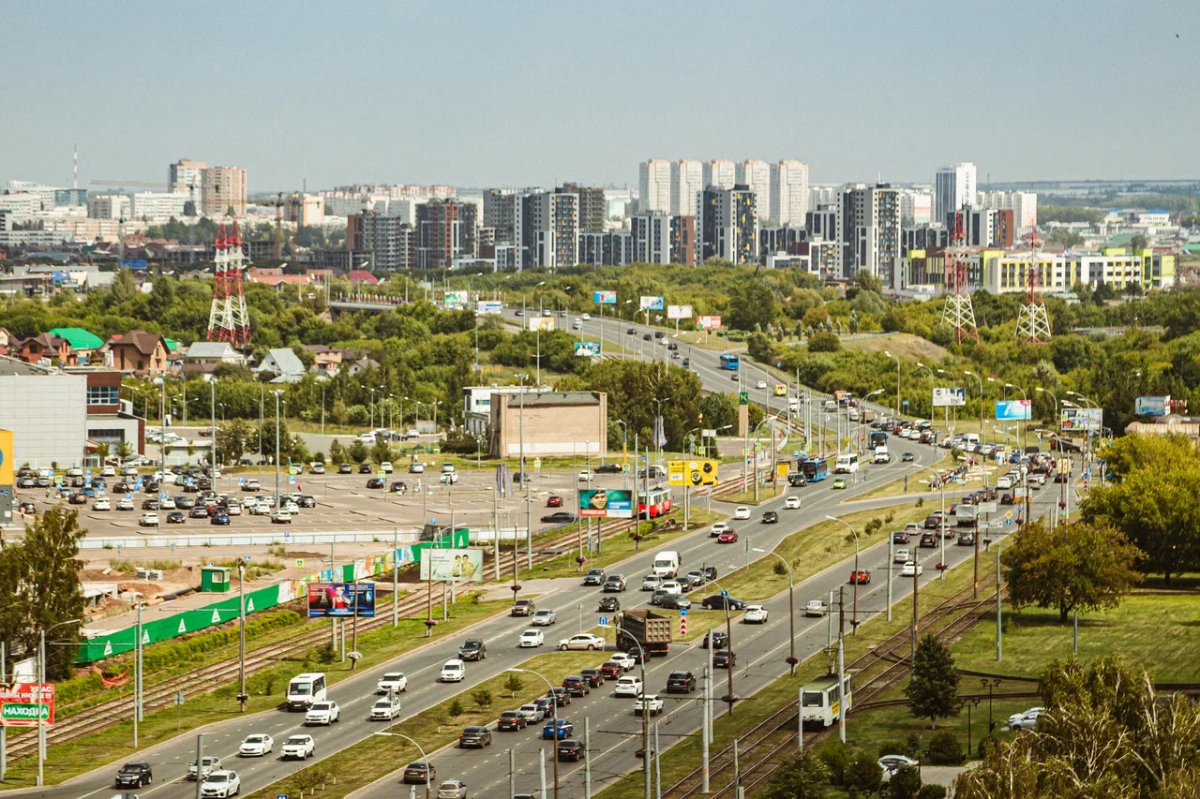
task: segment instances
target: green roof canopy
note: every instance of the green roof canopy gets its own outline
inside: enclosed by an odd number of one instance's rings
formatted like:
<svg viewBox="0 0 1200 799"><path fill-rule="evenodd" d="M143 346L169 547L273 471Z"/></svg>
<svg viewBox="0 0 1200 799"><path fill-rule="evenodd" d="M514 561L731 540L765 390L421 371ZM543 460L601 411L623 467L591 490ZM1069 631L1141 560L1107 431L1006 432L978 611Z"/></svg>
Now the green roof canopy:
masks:
<svg viewBox="0 0 1200 799"><path fill-rule="evenodd" d="M55 328L48 331L53 335L61 338L67 341L73 350L96 350L102 347L104 343L100 338L85 329L74 327Z"/></svg>

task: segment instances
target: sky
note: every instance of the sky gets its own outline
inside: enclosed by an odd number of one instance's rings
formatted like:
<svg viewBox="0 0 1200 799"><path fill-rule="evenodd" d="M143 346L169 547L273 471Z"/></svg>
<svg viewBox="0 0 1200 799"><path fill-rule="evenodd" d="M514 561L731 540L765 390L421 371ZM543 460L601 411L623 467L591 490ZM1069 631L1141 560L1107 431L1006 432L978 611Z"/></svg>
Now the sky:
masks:
<svg viewBox="0 0 1200 799"><path fill-rule="evenodd" d="M1096 178L1195 178L1200 175L1200 111L1194 77L1200 60L1200 21L1193 1L1023 0L845 0L798 2L636 0L448 2L133 2L4 2L0 32L0 188L11 178L70 186L72 147L79 145L81 188L93 179L165 181L167 164L181 157L248 168L249 192L325 188L353 182L437 183L461 186L550 186L563 181L637 186L638 163L649 158L801 159L809 164L811 182L932 181L937 167L960 160L978 164L980 182Z"/></svg>

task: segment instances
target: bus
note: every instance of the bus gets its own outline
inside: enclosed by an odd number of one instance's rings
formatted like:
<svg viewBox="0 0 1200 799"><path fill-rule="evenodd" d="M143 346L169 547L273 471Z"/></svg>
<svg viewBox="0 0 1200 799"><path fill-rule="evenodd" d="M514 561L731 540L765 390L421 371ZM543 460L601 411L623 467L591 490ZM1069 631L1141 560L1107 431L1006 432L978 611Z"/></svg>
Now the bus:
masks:
<svg viewBox="0 0 1200 799"><path fill-rule="evenodd" d="M289 710L306 710L311 707L313 703L326 700L326 677L324 673L302 673L293 678L288 685L286 697L287 705Z"/></svg>
<svg viewBox="0 0 1200 799"><path fill-rule="evenodd" d="M819 723L823 727L828 728L838 723L840 711L840 699L838 693L838 675L832 673L804 685L801 690L801 722ZM846 674L843 684L843 694L847 713L852 708L850 676Z"/></svg>
<svg viewBox="0 0 1200 799"><path fill-rule="evenodd" d="M888 434L882 430L870 431L869 440L869 447L873 450L880 446L886 447L888 444Z"/></svg>
<svg viewBox="0 0 1200 799"><path fill-rule="evenodd" d="M835 473L840 474L849 474L857 472L859 468L859 456L855 453L846 453L838 456L835 467Z"/></svg>
<svg viewBox="0 0 1200 799"><path fill-rule="evenodd" d="M739 355L735 354L723 354L719 356L720 365L720 369L731 371L738 371L740 367Z"/></svg>
<svg viewBox="0 0 1200 799"><path fill-rule="evenodd" d="M669 513L672 509L672 490L668 488L653 488L648 491L638 491L638 512L639 518L652 519Z"/></svg>
<svg viewBox="0 0 1200 799"><path fill-rule="evenodd" d="M829 474L829 465L831 458L813 458L800 461L800 470L809 482L817 482L826 479Z"/></svg>

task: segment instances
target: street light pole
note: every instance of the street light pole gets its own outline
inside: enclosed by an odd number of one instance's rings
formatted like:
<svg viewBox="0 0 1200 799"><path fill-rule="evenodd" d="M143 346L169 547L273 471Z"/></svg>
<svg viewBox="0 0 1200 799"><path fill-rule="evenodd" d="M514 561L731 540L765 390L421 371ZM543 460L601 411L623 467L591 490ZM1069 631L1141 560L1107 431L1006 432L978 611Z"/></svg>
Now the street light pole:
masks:
<svg viewBox="0 0 1200 799"><path fill-rule="evenodd" d="M856 636L858 623L857 616L857 598L859 581L858 577L860 553L859 538L852 525L845 521L837 517L826 515L826 519L838 522L846 526L850 531L854 537L855 543L855 562L854 569L855 575L853 596L852 634Z"/></svg>
<svg viewBox="0 0 1200 799"><path fill-rule="evenodd" d="M980 421L979 436L981 446L984 438L984 405L983 382L981 376L969 370L964 370L963 374L975 377L979 386Z"/></svg>
<svg viewBox="0 0 1200 799"><path fill-rule="evenodd" d="M275 503L277 513L282 505L280 498L280 425L279 403L282 391L278 389L272 392L275 396L275 455L274 459L275 473ZM331 569L333 565L331 561Z"/></svg>
<svg viewBox="0 0 1200 799"><path fill-rule="evenodd" d="M795 676L795 669L798 662L795 653L795 624L794 601L794 586L792 569L786 558L776 552L768 552L760 548L754 548L753 551L778 558L787 571L789 584L789 634L790 654L787 660L791 672L791 676Z"/></svg>
<svg viewBox="0 0 1200 799"><path fill-rule="evenodd" d="M42 687L46 681L46 657L45 646L47 633L61 626L80 623L81 619L73 619L57 623L39 632L38 669L38 688L37 697L39 706L44 698L42 695ZM46 756L46 727L39 715L38 726L38 767L36 785L40 787L44 785L44 763Z"/></svg>
<svg viewBox="0 0 1200 799"><path fill-rule="evenodd" d="M559 770L557 752L559 736L557 709L558 703L553 691L554 686L544 675L537 671L531 669L517 668L509 668L509 672L532 674L543 680L548 687L552 710L552 725L554 745L553 768L554 790L554 799L559 799ZM645 691L643 682L643 696Z"/></svg>
<svg viewBox="0 0 1200 799"><path fill-rule="evenodd" d="M888 350L883 353L888 357L896 359L897 371L895 417L898 421L900 414L901 396L901 363L899 357L892 355Z"/></svg>
<svg viewBox="0 0 1200 799"><path fill-rule="evenodd" d="M408 741L414 745L418 750L425 765L425 777L426 799L431 799L432 790L431 786L429 762L426 753L420 744L412 738L404 734L389 732L377 732L373 735L388 737L397 737Z"/></svg>

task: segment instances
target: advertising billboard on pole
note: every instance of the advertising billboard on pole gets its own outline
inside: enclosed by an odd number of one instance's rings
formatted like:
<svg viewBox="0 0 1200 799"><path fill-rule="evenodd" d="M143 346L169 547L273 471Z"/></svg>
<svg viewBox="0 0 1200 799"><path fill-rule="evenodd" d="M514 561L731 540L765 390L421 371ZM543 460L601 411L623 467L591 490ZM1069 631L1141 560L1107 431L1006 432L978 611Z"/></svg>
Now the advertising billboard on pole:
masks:
<svg viewBox="0 0 1200 799"><path fill-rule="evenodd" d="M461 582L481 582L483 575L483 551L476 549L442 549L430 548L422 551L420 566L420 576L422 580Z"/></svg>
<svg viewBox="0 0 1200 799"><path fill-rule="evenodd" d="M553 317L530 317L527 321L529 331L536 331L548 332L555 330L555 321Z"/></svg>
<svg viewBox="0 0 1200 799"><path fill-rule="evenodd" d="M55 719L55 684L20 683L7 687L0 687L0 726L9 727L24 727L53 726Z"/></svg>
<svg viewBox="0 0 1200 799"><path fill-rule="evenodd" d="M668 484L672 486L696 486L715 485L718 481L719 461L710 459L702 460L674 460L668 461Z"/></svg>
<svg viewBox="0 0 1200 799"><path fill-rule="evenodd" d="M503 310L502 302L498 301L478 301L476 304L476 313L479 315L501 315Z"/></svg>
<svg viewBox="0 0 1200 799"><path fill-rule="evenodd" d="M314 583L308 585L308 618L342 618L355 616L364 617L375 617L375 585L367 583L360 584L348 583Z"/></svg>
<svg viewBox="0 0 1200 799"><path fill-rule="evenodd" d="M1170 396L1151 397L1147 396L1135 398L1135 407L1134 414L1140 416L1161 416L1169 414ZM0 479L0 485L4 482Z"/></svg>
<svg viewBox="0 0 1200 799"><path fill-rule="evenodd" d="M1027 421L1031 419L1031 400L1013 400L1011 401L995 401L995 419L998 421Z"/></svg>
<svg viewBox="0 0 1200 799"><path fill-rule="evenodd" d="M937 388L933 388L932 401L933 407L961 407L966 405L965 388Z"/></svg>
<svg viewBox="0 0 1200 799"><path fill-rule="evenodd" d="M614 291L593 291L593 300L594 304L607 305L615 305L617 301L617 293Z"/></svg>
<svg viewBox="0 0 1200 799"><path fill-rule="evenodd" d="M600 354L600 347L599 342L581 342L574 342L574 354L578 357L598 357Z"/></svg>
<svg viewBox="0 0 1200 799"><path fill-rule="evenodd" d="M667 308L667 319L689 319L692 315L692 305L669 305Z"/></svg>
<svg viewBox="0 0 1200 799"><path fill-rule="evenodd" d="M1060 428L1063 432L1080 431L1101 431L1103 422L1103 410L1099 408L1089 408L1067 407L1060 410Z"/></svg>
<svg viewBox="0 0 1200 799"><path fill-rule="evenodd" d="M633 502L632 491L620 489L581 489L578 493L578 505L581 518L633 518Z"/></svg>
<svg viewBox="0 0 1200 799"><path fill-rule="evenodd" d="M695 324L697 329L705 330L720 329L722 326L722 316L699 316L695 317Z"/></svg>
<svg viewBox="0 0 1200 799"><path fill-rule="evenodd" d="M639 306L640 310L663 310L664 306L664 298L660 296L641 296Z"/></svg>

